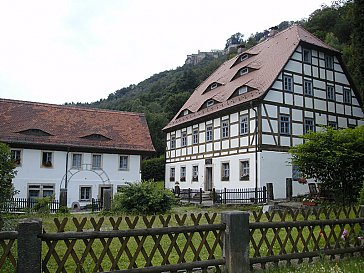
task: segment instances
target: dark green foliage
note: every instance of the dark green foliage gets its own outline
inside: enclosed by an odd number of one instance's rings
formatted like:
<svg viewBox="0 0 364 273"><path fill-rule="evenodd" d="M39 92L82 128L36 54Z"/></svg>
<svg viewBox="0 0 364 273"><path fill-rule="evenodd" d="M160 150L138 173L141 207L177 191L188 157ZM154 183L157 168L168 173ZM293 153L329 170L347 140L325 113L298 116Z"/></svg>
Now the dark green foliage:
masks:
<svg viewBox="0 0 364 273"><path fill-rule="evenodd" d="M148 159L143 161L142 166L142 179L144 180L148 180L153 179L156 181L163 181L165 178L165 160L164 156L159 156L161 157Z"/></svg>
<svg viewBox="0 0 364 273"><path fill-rule="evenodd" d="M293 147L289 150L292 155L292 163L298 166L301 172L308 178L313 178L322 183L324 187L333 191L338 201L345 204L350 203L355 203L358 199L359 193L364 181L364 126L360 126L353 129L347 129L335 130L329 127L322 131L314 133L313 132L303 135L304 143Z"/></svg>
<svg viewBox="0 0 364 273"><path fill-rule="evenodd" d="M363 183L360 193L359 199L359 203L360 205L364 205L364 183Z"/></svg>
<svg viewBox="0 0 364 273"><path fill-rule="evenodd" d="M152 215L157 214L164 213L170 210L175 202L174 195L169 190L158 187L157 183L151 180L149 181L144 181L136 183L128 183L127 186L121 188L119 192L114 196L113 203L113 210L116 211L129 213L133 214Z"/></svg>
<svg viewBox="0 0 364 273"><path fill-rule="evenodd" d="M37 197L36 202L33 208L35 212L46 214L50 213L50 203L54 200L54 196L46 196L48 197L38 198Z"/></svg>
<svg viewBox="0 0 364 273"><path fill-rule="evenodd" d="M16 167L14 163L11 158L11 155L9 147L5 144L4 143L0 143L0 208L6 200L12 198L15 192L13 187L12 180L15 176L16 174L15 167Z"/></svg>

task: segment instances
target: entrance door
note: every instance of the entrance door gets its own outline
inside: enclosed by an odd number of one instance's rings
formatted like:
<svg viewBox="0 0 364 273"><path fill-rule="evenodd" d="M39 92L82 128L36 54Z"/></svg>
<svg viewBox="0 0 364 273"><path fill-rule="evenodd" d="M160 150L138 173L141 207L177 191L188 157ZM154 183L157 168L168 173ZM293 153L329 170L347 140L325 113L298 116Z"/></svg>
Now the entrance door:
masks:
<svg viewBox="0 0 364 273"><path fill-rule="evenodd" d="M111 197L112 195L112 185L100 185L99 188L99 199L101 202L101 204L104 204L103 200L104 196L104 190L106 189L110 189L111 191Z"/></svg>
<svg viewBox="0 0 364 273"><path fill-rule="evenodd" d="M205 177L204 190L205 191L212 191L213 184L212 177L212 167L206 167Z"/></svg>

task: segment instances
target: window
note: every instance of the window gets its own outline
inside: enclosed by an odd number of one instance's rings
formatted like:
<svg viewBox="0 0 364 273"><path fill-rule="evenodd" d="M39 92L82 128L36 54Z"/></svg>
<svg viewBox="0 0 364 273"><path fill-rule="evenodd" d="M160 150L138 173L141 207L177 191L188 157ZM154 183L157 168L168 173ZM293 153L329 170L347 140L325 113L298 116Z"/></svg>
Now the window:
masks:
<svg viewBox="0 0 364 273"><path fill-rule="evenodd" d="M80 197L80 201L90 201L92 197L91 190L92 189L91 186L81 186L80 189L80 193L79 191Z"/></svg>
<svg viewBox="0 0 364 273"><path fill-rule="evenodd" d="M176 140L175 136L171 136L170 144L170 148L173 149L175 149L176 145Z"/></svg>
<svg viewBox="0 0 364 273"><path fill-rule="evenodd" d="M211 126L207 126L206 129L206 142L214 140L213 139L213 127Z"/></svg>
<svg viewBox="0 0 364 273"><path fill-rule="evenodd" d="M305 118L304 121L304 134L311 132L314 132L314 120L311 118Z"/></svg>
<svg viewBox="0 0 364 273"><path fill-rule="evenodd" d="M239 75L244 75L248 73L248 68L244 67L246 68L242 68L239 73L241 74Z"/></svg>
<svg viewBox="0 0 364 273"><path fill-rule="evenodd" d="M193 129L192 139L193 143L194 144L198 144L199 140L199 133L198 129Z"/></svg>
<svg viewBox="0 0 364 273"><path fill-rule="evenodd" d="M183 115L185 116L189 114L189 109L188 111L187 109L183 111Z"/></svg>
<svg viewBox="0 0 364 273"><path fill-rule="evenodd" d="M216 83L212 83L210 87L211 91L212 90L218 87L218 84Z"/></svg>
<svg viewBox="0 0 364 273"><path fill-rule="evenodd" d="M350 89L345 89L344 87L343 92L343 99L344 103L346 103L350 104L351 102L351 93Z"/></svg>
<svg viewBox="0 0 364 273"><path fill-rule="evenodd" d="M283 90L291 92L293 92L293 80L292 76L290 76L284 75L283 78Z"/></svg>
<svg viewBox="0 0 364 273"><path fill-rule="evenodd" d="M337 123L334 121L328 121L328 126L333 127L331 128L337 129Z"/></svg>
<svg viewBox="0 0 364 273"><path fill-rule="evenodd" d="M287 115L280 115L280 133L284 135L289 135L291 130L290 129L290 117Z"/></svg>
<svg viewBox="0 0 364 273"><path fill-rule="evenodd" d="M82 154L72 154L72 168L76 169L80 169L81 168L82 158Z"/></svg>
<svg viewBox="0 0 364 273"><path fill-rule="evenodd" d="M240 58L240 60L241 62L247 59L248 59L249 55L247 54L243 54Z"/></svg>
<svg viewBox="0 0 364 273"><path fill-rule="evenodd" d="M222 138L228 138L229 136L229 121L223 121L222 124Z"/></svg>
<svg viewBox="0 0 364 273"><path fill-rule="evenodd" d="M198 166L192 166L192 181L198 181Z"/></svg>
<svg viewBox="0 0 364 273"><path fill-rule="evenodd" d="M240 117L240 135L243 135L248 134L249 130L248 121L248 115L244 115Z"/></svg>
<svg viewBox="0 0 364 273"><path fill-rule="evenodd" d="M182 182L186 181L186 168L185 166L181 166L180 173L180 181Z"/></svg>
<svg viewBox="0 0 364 273"><path fill-rule="evenodd" d="M312 82L310 81L305 80L304 83L304 94L308 96L312 96L313 95L312 88Z"/></svg>
<svg viewBox="0 0 364 273"><path fill-rule="evenodd" d="M92 155L92 169L101 169L101 167L102 155L97 154L93 154L95 155Z"/></svg>
<svg viewBox="0 0 364 273"><path fill-rule="evenodd" d="M42 152L42 166L45 167L52 167L52 161L53 153L51 152Z"/></svg>
<svg viewBox="0 0 364 273"><path fill-rule="evenodd" d="M240 180L243 181L249 180L249 172L250 174L249 165L249 161L247 160L243 161L240 161Z"/></svg>
<svg viewBox="0 0 364 273"><path fill-rule="evenodd" d="M327 86L327 99L330 100L335 100L335 91L334 86Z"/></svg>
<svg viewBox="0 0 364 273"><path fill-rule="evenodd" d="M129 166L128 167L129 160L129 156L120 156L119 167L120 170L127 170Z"/></svg>
<svg viewBox="0 0 364 273"><path fill-rule="evenodd" d="M209 100L206 102L206 106L209 107L213 105L214 105L214 100Z"/></svg>
<svg viewBox="0 0 364 273"><path fill-rule="evenodd" d="M334 61L333 56L327 55L325 55L325 65L326 69L331 69L331 71L334 67Z"/></svg>
<svg viewBox="0 0 364 273"><path fill-rule="evenodd" d="M175 169L176 168L172 167L170 169L170 181L175 181Z"/></svg>
<svg viewBox="0 0 364 273"><path fill-rule="evenodd" d="M311 50L307 49L303 49L303 62L306 63L311 63Z"/></svg>
<svg viewBox="0 0 364 273"><path fill-rule="evenodd" d="M246 87L248 86L243 86L239 88L238 91L238 95L240 95L246 93L247 93L248 88Z"/></svg>
<svg viewBox="0 0 364 273"><path fill-rule="evenodd" d="M55 188L54 184L28 184L28 198L32 199L45 197L50 196L52 196L54 193L54 188Z"/></svg>
<svg viewBox="0 0 364 273"><path fill-rule="evenodd" d="M299 170L299 167L296 165L292 165L292 180L294 181L298 181L301 176L301 174Z"/></svg>
<svg viewBox="0 0 364 273"><path fill-rule="evenodd" d="M229 179L229 172L230 168L229 167L229 163L222 163L222 176L221 180L224 181L228 181Z"/></svg>
<svg viewBox="0 0 364 273"><path fill-rule="evenodd" d="M186 132L182 132L181 139L181 146L183 147L187 146L187 133Z"/></svg>
<svg viewBox="0 0 364 273"><path fill-rule="evenodd" d="M13 162L17 165L20 165L21 163L21 150L13 150L12 148L11 153L11 158Z"/></svg>

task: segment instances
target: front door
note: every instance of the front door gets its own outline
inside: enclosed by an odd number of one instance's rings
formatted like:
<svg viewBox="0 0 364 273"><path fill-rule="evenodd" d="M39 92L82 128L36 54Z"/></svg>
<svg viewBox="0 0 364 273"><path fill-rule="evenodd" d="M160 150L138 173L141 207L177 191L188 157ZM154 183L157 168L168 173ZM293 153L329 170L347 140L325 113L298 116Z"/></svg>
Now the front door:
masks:
<svg viewBox="0 0 364 273"><path fill-rule="evenodd" d="M205 181L204 186L204 191L211 191L213 187L212 174L212 167L206 167Z"/></svg>
<svg viewBox="0 0 364 273"><path fill-rule="evenodd" d="M101 202L101 204L103 204L104 192L105 189L110 189L111 191L111 196L112 194L112 186L110 185L100 185L99 192L99 198L98 198Z"/></svg>

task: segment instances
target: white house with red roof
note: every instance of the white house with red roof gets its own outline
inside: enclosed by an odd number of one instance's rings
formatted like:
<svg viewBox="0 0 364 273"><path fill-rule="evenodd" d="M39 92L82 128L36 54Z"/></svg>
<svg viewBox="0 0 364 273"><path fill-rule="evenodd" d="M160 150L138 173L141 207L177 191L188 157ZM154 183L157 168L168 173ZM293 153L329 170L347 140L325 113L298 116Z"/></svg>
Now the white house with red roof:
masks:
<svg viewBox="0 0 364 273"><path fill-rule="evenodd" d="M24 198L35 198L53 195L58 199L60 194L60 189L67 189L67 205L83 206L89 204L92 198L102 199L104 190L109 188L113 194L127 182L141 181L141 164L142 156L151 154L155 151L152 142L144 114L105 110L84 108L0 99L0 141L10 145L12 156L17 165L17 175L12 181L18 193L15 197Z"/></svg>
<svg viewBox="0 0 364 273"><path fill-rule="evenodd" d="M225 62L198 87L176 115L164 129L167 136L166 159L166 187L173 188L177 180L181 188L201 188L205 190L229 188L252 188L264 186L269 182L274 183L274 197L279 198L286 196L286 178L293 178L293 194L308 192L308 186L299 184L297 168L290 165L289 147L302 143L301 135L309 131L319 130L324 126L333 126L337 128L352 127L363 124L363 106L358 93L338 51L323 42L300 26L294 25Z"/></svg>

